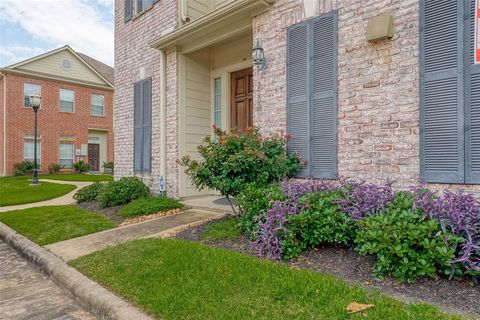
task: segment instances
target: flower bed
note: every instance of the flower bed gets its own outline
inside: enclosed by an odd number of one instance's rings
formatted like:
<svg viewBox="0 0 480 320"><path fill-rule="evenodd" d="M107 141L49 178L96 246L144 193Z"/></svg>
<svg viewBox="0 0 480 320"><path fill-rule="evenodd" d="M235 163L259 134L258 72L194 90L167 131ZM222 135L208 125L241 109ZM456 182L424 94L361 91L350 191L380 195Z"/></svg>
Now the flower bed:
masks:
<svg viewBox="0 0 480 320"><path fill-rule="evenodd" d="M361 255L371 255L376 256L375 275L379 277L386 275L397 277L401 281L413 282L417 278L423 276L432 276L437 273L451 277L467 275L476 277L480 276L480 203L472 195L447 191L442 194L432 192L423 186L417 186L405 191L393 191L391 184L380 186L367 183L341 179L337 181L307 180L287 180L280 186L270 186L266 189L247 188L237 197L245 215L241 221L242 229L250 234L258 255L276 260L293 258L308 249L324 244L338 244L355 248ZM265 201L267 195L274 195L273 200Z"/></svg>

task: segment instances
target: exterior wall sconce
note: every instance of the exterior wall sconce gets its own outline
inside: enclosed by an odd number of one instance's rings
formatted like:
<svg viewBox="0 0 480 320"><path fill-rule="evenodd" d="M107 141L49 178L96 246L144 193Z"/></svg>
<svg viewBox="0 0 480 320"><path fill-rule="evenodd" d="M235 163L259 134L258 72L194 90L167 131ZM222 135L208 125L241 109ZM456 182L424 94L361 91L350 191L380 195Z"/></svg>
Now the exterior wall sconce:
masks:
<svg viewBox="0 0 480 320"><path fill-rule="evenodd" d="M252 55L253 63L257 68L257 70L262 70L266 68L267 62L265 56L264 50L259 41L258 38L252 50Z"/></svg>

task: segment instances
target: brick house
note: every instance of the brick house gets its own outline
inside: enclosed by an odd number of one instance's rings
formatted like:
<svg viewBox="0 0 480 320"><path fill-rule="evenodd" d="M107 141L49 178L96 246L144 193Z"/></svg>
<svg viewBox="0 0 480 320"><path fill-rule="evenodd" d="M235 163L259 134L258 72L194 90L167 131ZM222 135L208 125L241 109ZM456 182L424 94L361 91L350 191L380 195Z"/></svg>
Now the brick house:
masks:
<svg viewBox="0 0 480 320"><path fill-rule="evenodd" d="M115 0L115 133L116 177L136 174L157 191L160 177L164 177L168 194L179 197L206 195L192 187L176 160L187 153L195 157L196 147L211 130L212 123L223 128L258 126L264 133L288 131L293 135L288 152L299 152L308 163L299 176L331 179L341 176L379 183L394 179L399 189L425 180L434 188L446 186L478 192L480 180L480 66L480 48L476 39L478 2L474 0L232 0ZM264 50L265 64L253 65L252 49L257 41Z"/></svg>
<svg viewBox="0 0 480 320"><path fill-rule="evenodd" d="M83 54L75 52L69 45L1 69L0 70L0 175L11 175L15 164L25 160L34 161L34 113L28 105L28 97L31 92L39 93L43 99L38 114L38 159L41 173L48 173L49 164L60 164L64 166L63 171L71 171L73 164L81 159L90 164L91 171L98 172L103 171L103 162L113 161L113 68Z"/></svg>

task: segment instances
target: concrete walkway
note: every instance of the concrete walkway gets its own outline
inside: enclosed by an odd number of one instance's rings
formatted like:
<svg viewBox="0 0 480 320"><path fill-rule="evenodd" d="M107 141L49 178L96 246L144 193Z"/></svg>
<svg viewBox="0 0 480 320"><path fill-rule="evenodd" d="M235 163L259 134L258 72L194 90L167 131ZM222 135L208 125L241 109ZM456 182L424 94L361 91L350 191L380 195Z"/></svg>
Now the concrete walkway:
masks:
<svg viewBox="0 0 480 320"><path fill-rule="evenodd" d="M87 182L65 181L45 179L40 179L40 182L75 185L77 188L67 194L60 197L48 200L37 202L19 205L0 207L0 213L9 211L26 209L36 207L48 206L61 205L68 205L76 203L76 200L73 199L73 197L78 190L84 187L92 184L94 182Z"/></svg>
<svg viewBox="0 0 480 320"><path fill-rule="evenodd" d="M188 199L181 201L184 205L197 209L213 211L226 214L233 214L233 211L229 203L226 199L219 196L202 196Z"/></svg>
<svg viewBox="0 0 480 320"><path fill-rule="evenodd" d="M194 209L190 209L174 215L125 226L59 242L45 246L49 250L66 261L71 260L105 248L111 246L132 240L153 237L161 237L175 231L207 220L221 217L224 214L217 212Z"/></svg>
<svg viewBox="0 0 480 320"><path fill-rule="evenodd" d="M13 249L4 242L0 240L0 319L5 320L28 320L60 319L65 320L92 320L97 318L84 310L70 295L59 288L49 279L36 269Z"/></svg>

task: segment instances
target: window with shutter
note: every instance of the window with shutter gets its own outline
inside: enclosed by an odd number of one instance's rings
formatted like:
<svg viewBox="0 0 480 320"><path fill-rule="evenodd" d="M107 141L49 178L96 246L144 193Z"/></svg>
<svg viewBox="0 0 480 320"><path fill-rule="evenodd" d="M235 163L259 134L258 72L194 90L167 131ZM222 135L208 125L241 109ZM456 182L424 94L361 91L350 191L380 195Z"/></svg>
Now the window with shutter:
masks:
<svg viewBox="0 0 480 320"><path fill-rule="evenodd" d="M151 117L152 101L151 97L152 93L151 79L150 78L134 84L134 172L151 172Z"/></svg>
<svg viewBox="0 0 480 320"><path fill-rule="evenodd" d="M475 0L460 1L434 0L421 1L420 48L420 94L421 110L420 115L421 123L420 128L421 178L427 182L446 183L480 183L480 67L473 62L475 24L474 20ZM467 16L468 22L464 23Z"/></svg>
<svg viewBox="0 0 480 320"><path fill-rule="evenodd" d="M134 0L124 0L124 22L131 20L132 16L133 7L132 2Z"/></svg>
<svg viewBox="0 0 480 320"><path fill-rule="evenodd" d="M338 23L337 12L333 12L301 23L289 28L287 34L287 130L293 136L288 145L288 153L298 153L307 163L299 173L299 177L309 177L334 179L337 173L337 33Z"/></svg>

